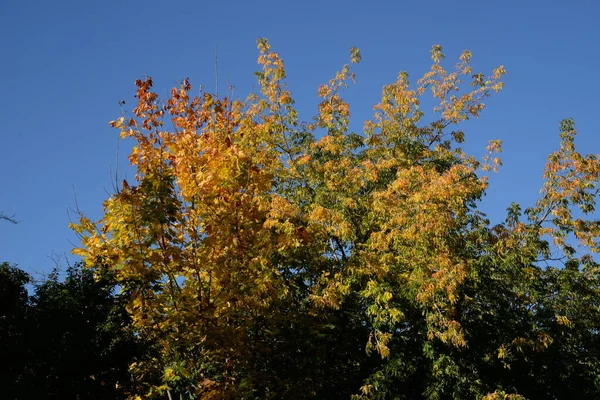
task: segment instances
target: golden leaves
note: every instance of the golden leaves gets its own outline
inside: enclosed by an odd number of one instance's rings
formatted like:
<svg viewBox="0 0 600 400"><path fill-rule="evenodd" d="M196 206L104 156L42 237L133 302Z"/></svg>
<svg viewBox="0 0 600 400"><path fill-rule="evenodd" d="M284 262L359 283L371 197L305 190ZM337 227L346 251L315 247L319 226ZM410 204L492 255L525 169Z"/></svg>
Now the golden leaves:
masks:
<svg viewBox="0 0 600 400"><path fill-rule="evenodd" d="M356 64L360 62L362 58L359 49L353 46L350 50L350 57L351 63Z"/></svg>
<svg viewBox="0 0 600 400"><path fill-rule="evenodd" d="M563 315L556 315L556 320L557 324L564 326L569 328L573 326L573 324L572 322L567 316Z"/></svg>
<svg viewBox="0 0 600 400"><path fill-rule="evenodd" d="M367 351L375 350L382 358L387 358L390 354L390 350L388 344L392 338L392 334L383 332L376 330L370 335L369 340L367 346Z"/></svg>
<svg viewBox="0 0 600 400"><path fill-rule="evenodd" d="M265 38L260 38L255 42L257 42L257 46L260 53L263 54L268 52L270 48L270 46L267 39Z"/></svg>
<svg viewBox="0 0 600 400"><path fill-rule="evenodd" d="M482 170L485 171L493 170L494 172L498 172L500 166L502 166L502 160L498 157L493 157L494 153L502 153L502 140L490 140L489 144L486 148L487 154L483 156L483 164L481 167Z"/></svg>
<svg viewBox="0 0 600 400"><path fill-rule="evenodd" d="M442 46L438 45L434 45L430 51L431 57L433 61L437 64L439 64L442 59L446 57L445 56L442 51L443 50Z"/></svg>
<svg viewBox="0 0 600 400"><path fill-rule="evenodd" d="M595 211L596 199L600 185L600 155L582 155L576 151L574 141L576 134L573 120L567 119L561 122L560 149L549 156L544 173L545 182L541 191L542 197L531 211L530 216L533 222L540 226L545 225L545 231L549 234L557 247L564 251L567 256L572 256L575 250L566 239L568 235L572 233L581 246L592 252L600 252L600 224L597 219L587 217Z"/></svg>
<svg viewBox="0 0 600 400"><path fill-rule="evenodd" d="M104 218L96 224L83 218L74 227L82 236L82 248L74 250L90 264L105 259L131 295L129 309L137 328L161 342L164 359L169 360L175 348L203 344L203 353L222 369L223 385L235 385L235 373L254 350L249 339L254 322L280 324L277 304L293 309L300 297L308 314L341 307L351 294L358 294L366 309L364 318L372 332L367 347L388 358L394 334L404 321L408 303L422 314L428 337L458 348L466 346L463 329L454 317L463 282L470 274L471 261L465 255L465 235L471 211L470 204L482 195L486 183L476 176L481 166L458 146L466 137L455 125L483 111L483 99L502 88L503 67L495 69L492 76L472 75L472 88L465 92L460 81L471 74L471 53L465 50L452 72L444 70L442 47L432 47L433 67L412 87L407 73L400 73L395 82L384 87L372 119L365 123L364 134L348 133L351 112L341 93L355 77L352 69L362 58L357 48L350 48L350 62L342 67L331 80L318 88L318 112L311 123L299 123L291 94L286 85L284 62L264 38L257 41L260 92L237 101L202 92L193 97L188 79L172 90L166 103L160 103L149 78L136 81L138 103L131 118L120 118L110 124L135 142L128 159L137 169L136 184L128 183L105 203ZM422 122L421 98L430 90L436 105L436 117ZM168 367L163 377L167 382L181 375ZM493 141L488 148L490 156L500 151L500 141ZM493 168L501 164L499 158L483 159ZM211 368L199 362L197 367L199 377Z"/></svg>
<svg viewBox="0 0 600 400"><path fill-rule="evenodd" d="M497 391L488 394L481 399L483 400L525 400L525 397L522 396L517 394L508 394L503 391Z"/></svg>

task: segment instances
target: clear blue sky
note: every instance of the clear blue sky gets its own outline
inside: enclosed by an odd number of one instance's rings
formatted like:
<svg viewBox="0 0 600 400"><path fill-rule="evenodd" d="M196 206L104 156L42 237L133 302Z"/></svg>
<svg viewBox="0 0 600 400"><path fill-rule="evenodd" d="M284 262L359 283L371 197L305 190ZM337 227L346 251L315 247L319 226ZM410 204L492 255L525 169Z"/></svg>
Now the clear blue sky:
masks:
<svg viewBox="0 0 600 400"><path fill-rule="evenodd" d="M217 45L222 89L228 76L237 93L246 94L253 84L256 58L255 38L266 37L285 60L290 84L302 115L307 116L316 108L316 88L347 60L350 46L360 47L364 61L357 67L358 83L347 92L356 128L360 127L380 95L381 85L392 82L403 69L416 77L430 67L429 50L432 44L441 44L452 63L464 48L472 50L474 69L486 72L503 63L507 70L505 91L490 101L480 120L469 122L465 128L470 146L480 155L488 139L504 139L504 167L494 179L482 206L494 220L500 218L512 200L530 206L539 191L545 157L558 146L558 122L565 117L574 117L579 131L578 146L587 152L600 152L597 123L600 105L599 53L600 27L600 3L594 0L498 1L226 1L63 1L0 0L0 152L0 211L16 215L19 225L0 222L0 261L14 262L27 271L48 271L52 266L51 254L67 255L77 239L68 229L67 208L75 206L74 193L82 210L91 217L100 218L102 201L112 192L111 173L115 167L116 132L107 123L119 116L119 99L133 105L134 80L147 74L153 77L157 89L163 94L179 80L190 76L193 85L203 84L208 91L215 87L214 55ZM121 163L125 162L127 145L121 145Z"/></svg>

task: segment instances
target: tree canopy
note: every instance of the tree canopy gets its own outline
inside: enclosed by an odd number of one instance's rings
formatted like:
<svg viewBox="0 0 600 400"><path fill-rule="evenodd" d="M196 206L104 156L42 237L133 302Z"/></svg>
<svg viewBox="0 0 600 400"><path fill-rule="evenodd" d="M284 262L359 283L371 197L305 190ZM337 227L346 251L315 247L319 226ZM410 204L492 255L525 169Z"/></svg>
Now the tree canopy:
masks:
<svg viewBox="0 0 600 400"><path fill-rule="evenodd" d="M431 48L432 68L413 83L405 71L383 88L381 100L360 133L350 130L350 107L341 94L355 76L352 67L362 59L358 50L352 47L349 60L328 83L318 87L318 113L310 121L300 121L286 78L283 61L264 39L258 40L258 91L241 100L201 92L194 97L187 79L163 102L153 90L151 77L136 81L138 102L131 115L111 122L121 135L134 141L129 160L137 171L135 182L125 182L105 201L103 219L94 222L82 215L73 227L81 236L82 246L74 250L92 270L106 265L121 289L137 335L158 345L159 353L129 366L136 379L160 375L161 381L138 390L137 398L324 398L407 399L597 398L600 394L599 336L600 318L599 268L594 255L599 249L600 222L595 214L600 166L597 156L580 154L574 147L576 131L570 118L560 124L560 148L549 156L539 201L526 210L513 203L504 222L493 226L477 208L488 186L487 173L500 167L501 141L493 137L481 158L462 149L467 137L465 120L480 117L488 97L502 90L503 66L486 75L472 71L470 51L462 53L453 68L446 68L441 46ZM423 110L431 95L435 105L431 113Z"/></svg>
<svg viewBox="0 0 600 400"><path fill-rule="evenodd" d="M114 283L107 274L96 280L91 269L82 269L80 264L69 268L62 280L57 270L34 286L31 296L25 286L32 283L31 276L16 267L2 262L0 269L0 339L2 398L11 399L124 399L138 387L144 385L134 380L129 370L130 364L152 354L152 346L134 335L130 318L125 310L123 298L114 294Z"/></svg>

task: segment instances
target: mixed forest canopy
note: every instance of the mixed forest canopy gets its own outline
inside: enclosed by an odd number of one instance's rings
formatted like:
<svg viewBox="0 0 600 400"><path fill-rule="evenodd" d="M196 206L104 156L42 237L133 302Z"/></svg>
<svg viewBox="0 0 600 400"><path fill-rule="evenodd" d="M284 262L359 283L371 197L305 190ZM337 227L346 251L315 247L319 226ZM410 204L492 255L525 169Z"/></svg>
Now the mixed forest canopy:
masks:
<svg viewBox="0 0 600 400"><path fill-rule="evenodd" d="M485 74L472 70L470 51L463 52L449 69L440 45L431 48L432 68L416 80L402 71L395 81L383 87L381 100L361 132L350 131L350 108L342 93L355 78L353 67L362 59L358 50L352 47L349 62L318 90L318 113L309 121L300 121L291 92L287 89L284 63L264 38L258 41L258 90L244 99L220 97L204 91L195 96L187 79L163 101L153 91L150 77L136 81L138 103L131 113L110 123L134 143L128 159L136 169L135 181L125 181L105 202L102 220L93 221L82 215L72 227L81 236L81 246L73 251L97 277L109 276L130 319L133 339L152 344L129 364L130 384L124 390L129 398L186 399L335 399L525 399L600 398L600 270L595 255L600 249L600 222L595 208L599 190L600 162L596 156L580 154L575 147L575 125L571 119L561 121L556 141L558 150L548 156L538 201L527 208L511 204L504 222L493 226L478 208L488 186L487 175L500 167L501 140L489 137L489 146L474 156L463 149L464 141L486 132L467 132L465 121L481 116L487 98L503 90L503 66ZM420 106L432 100L436 103L432 110Z"/></svg>

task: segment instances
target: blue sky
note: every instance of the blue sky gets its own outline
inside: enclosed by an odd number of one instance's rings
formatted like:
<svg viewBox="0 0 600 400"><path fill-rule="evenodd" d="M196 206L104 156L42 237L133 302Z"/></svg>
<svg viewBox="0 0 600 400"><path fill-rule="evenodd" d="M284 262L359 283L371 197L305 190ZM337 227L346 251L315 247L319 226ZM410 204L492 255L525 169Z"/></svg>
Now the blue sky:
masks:
<svg viewBox="0 0 600 400"><path fill-rule="evenodd" d="M432 44L441 44L451 64L464 48L473 51L473 69L487 73L502 63L508 71L504 92L490 100L481 118L465 125L468 145L478 156L489 139L504 139L503 168L493 178L482 208L494 221L503 217L505 209L513 200L531 206L539 190L546 156L558 147L558 123L564 117L574 117L579 133L577 143L581 151L600 153L596 121L600 104L600 79L596 76L600 59L598 51L600 3L592 0L554 1L311 1L128 1L0 0L0 139L0 211L16 215L19 225L0 222L0 260L16 263L28 272L48 272L54 264L52 254L59 255L63 266L76 238L68 228L67 209L75 207L75 194L80 209L93 218L100 218L102 201L112 192L111 173L115 170L117 134L107 123L120 115L118 100L134 105L134 80L147 74L153 77L157 91L164 94L181 79L189 76L193 85L203 84L207 91L215 89L214 56L218 46L220 86L224 89L227 79L244 95L253 87L257 53L255 39L266 36L285 60L288 76L301 116L309 117L317 107L316 89L347 61L350 46L359 46L364 59L356 69L358 84L347 90L355 129L360 129L380 95L382 85L394 81L399 71L407 70L415 79L430 67L429 50ZM120 143L121 173L132 175L123 168L128 150L127 143Z"/></svg>

